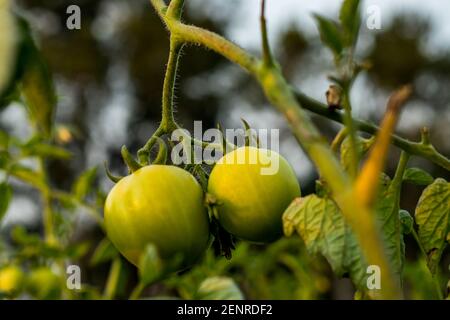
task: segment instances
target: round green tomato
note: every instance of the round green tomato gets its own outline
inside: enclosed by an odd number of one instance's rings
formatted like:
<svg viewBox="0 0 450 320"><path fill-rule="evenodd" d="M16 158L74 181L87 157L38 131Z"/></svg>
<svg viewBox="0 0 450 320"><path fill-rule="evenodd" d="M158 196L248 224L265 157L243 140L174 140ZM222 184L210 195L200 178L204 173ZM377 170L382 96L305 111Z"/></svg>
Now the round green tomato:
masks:
<svg viewBox="0 0 450 320"><path fill-rule="evenodd" d="M46 267L40 267L31 271L31 272L27 279L27 288L31 295L39 299L48 300L46 299L52 300L57 299L60 297L63 280L60 276L53 272L50 268Z"/></svg>
<svg viewBox="0 0 450 320"><path fill-rule="evenodd" d="M218 220L225 230L239 238L250 241L263 243L274 241L282 235L282 214L294 198L301 196L300 187L294 172L286 160L276 152L252 147L241 147L227 154L218 161L211 173L208 184L208 192L217 198L218 204Z"/></svg>
<svg viewBox="0 0 450 320"><path fill-rule="evenodd" d="M174 166L164 165L151 165L142 168L119 181L110 192L106 200L104 217L107 234L110 240L127 259L137 266L140 256L148 244L154 244L163 260L182 257L181 268L191 266L205 251L209 242L209 219L203 203L203 192L199 184L191 174L184 170Z"/></svg>
<svg viewBox="0 0 450 320"><path fill-rule="evenodd" d="M24 275L21 269L18 266L13 265L0 269L0 292L10 295L13 295L21 291L24 281Z"/></svg>

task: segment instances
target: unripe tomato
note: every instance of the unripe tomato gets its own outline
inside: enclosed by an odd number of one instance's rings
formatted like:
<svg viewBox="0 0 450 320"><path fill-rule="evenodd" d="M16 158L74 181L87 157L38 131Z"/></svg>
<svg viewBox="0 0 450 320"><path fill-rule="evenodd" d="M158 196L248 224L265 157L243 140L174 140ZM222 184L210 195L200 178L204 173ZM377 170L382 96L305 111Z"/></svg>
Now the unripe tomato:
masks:
<svg viewBox="0 0 450 320"><path fill-rule="evenodd" d="M0 292L9 295L13 295L21 291L24 281L24 275L21 269L17 266L12 265L4 268L0 269Z"/></svg>
<svg viewBox="0 0 450 320"><path fill-rule="evenodd" d="M42 300L51 299L58 299L60 296L62 287L61 287L63 279L49 268L47 267L40 267L31 271L31 272L27 279L27 288L31 295L39 299L44 299Z"/></svg>
<svg viewBox="0 0 450 320"><path fill-rule="evenodd" d="M173 258L177 255L182 257L181 268L191 265L201 256L206 249L209 242L209 219L203 203L203 191L196 179L188 172L175 166L163 165L151 165L142 168L119 181L110 192L106 200L104 217L107 234L110 240L129 261L137 265L142 252L148 244L153 243L157 248L159 254L163 260Z"/></svg>
<svg viewBox="0 0 450 320"><path fill-rule="evenodd" d="M241 147L227 154L216 164L211 173L208 184L208 192L217 198L218 204L218 220L225 230L239 238L254 242L270 242L282 236L282 214L294 198L300 197L300 187L294 172L286 160L276 152L252 147ZM270 175L266 171L272 166L275 170Z"/></svg>

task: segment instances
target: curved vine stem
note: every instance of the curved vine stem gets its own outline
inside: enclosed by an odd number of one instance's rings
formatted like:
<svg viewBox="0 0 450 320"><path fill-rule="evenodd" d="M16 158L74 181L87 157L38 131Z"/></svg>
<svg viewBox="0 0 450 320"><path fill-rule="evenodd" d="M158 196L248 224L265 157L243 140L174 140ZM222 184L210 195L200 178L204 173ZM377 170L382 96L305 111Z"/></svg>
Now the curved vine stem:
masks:
<svg viewBox="0 0 450 320"><path fill-rule="evenodd" d="M149 157L151 148L163 134L168 134L177 129L178 125L175 121L173 113L174 95L174 91L178 66L178 62L183 45L176 37L171 36L170 41L170 50L163 87L162 104L162 117L160 125L151 137L146 143L138 152L138 158L141 165L148 165L150 161ZM175 16L178 16L175 12L181 12L181 7L172 9L176 11L171 13Z"/></svg>

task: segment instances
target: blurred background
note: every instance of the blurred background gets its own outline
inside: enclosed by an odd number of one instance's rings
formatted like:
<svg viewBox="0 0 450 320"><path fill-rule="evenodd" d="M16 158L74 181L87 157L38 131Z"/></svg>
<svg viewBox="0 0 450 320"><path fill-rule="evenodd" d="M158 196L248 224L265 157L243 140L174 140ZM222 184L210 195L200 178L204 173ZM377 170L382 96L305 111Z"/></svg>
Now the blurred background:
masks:
<svg viewBox="0 0 450 320"><path fill-rule="evenodd" d="M106 159L115 173L126 174L120 155L120 147L125 144L134 152L145 143L157 126L160 119L161 92L168 51L168 34L147 0L124 1L120 0L87 1L43 0L17 0L16 4L22 14L29 19L39 45L55 78L58 96L57 123L68 131L61 130L60 142L74 153L72 161L54 161L49 164L52 186L66 190L74 178L87 168L100 166ZM418 140L421 126L429 127L433 144L443 154L450 155L450 21L445 16L450 10L450 2L438 0L372 0L363 2L363 23L357 51L358 58L372 62L372 68L358 77L352 92L354 116L378 123L383 115L387 96L400 85L411 82L416 88L414 99L405 108L397 130L400 135L411 140ZM280 149L295 169L305 195L314 191L316 171L287 128L284 118L270 107L257 84L238 68L214 53L198 47L186 47L183 52L177 86L176 119L188 129L192 129L194 120L202 120L205 131L220 122L224 128L239 128L241 116L255 128L280 129ZM317 13L336 19L341 1L329 0L269 0L266 11L269 27L269 38L286 76L293 85L303 92L323 102L329 83L327 76L333 72L332 55L320 42L312 14ZM307 298L318 297L351 298L351 285L348 281L334 279L322 265L293 266L286 252L297 251L296 240L283 240L269 250L285 254L280 267L278 258L264 267L263 249L244 245L236 256L255 256L253 269L240 270L239 261L228 267L227 272L244 277L240 282L248 298ZM188 0L185 12L185 21L223 34L255 54L259 54L259 0L207 0ZM13 225L21 224L32 230L41 230L41 212L33 190L17 183L14 198L0 229L5 235ZM25 111L20 105L12 105L0 114L0 127L24 139L30 134ZM101 234L94 221L85 213L79 211L74 239L100 238ZM423 188L406 184L403 189L402 207L412 213ZM71 3L81 7L81 30L67 30L66 25L66 9ZM448 172L423 159L413 158L410 164L424 169L434 176L449 179ZM366 26L367 8L372 5L379 6L381 15L381 30L369 30ZM341 126L314 116L314 121L330 141ZM101 283L108 268L88 270L91 283ZM400 152L393 146L386 172L392 176ZM100 169L99 188L106 192L113 186ZM415 259L417 253L414 244L407 238L407 256ZM303 268L312 268L319 276L315 280L301 275ZM407 267L406 272L416 275L425 272L421 265ZM264 281L277 278L277 286L264 288ZM297 268L293 285L288 272L289 268ZM450 257L443 258L443 269L448 271ZM255 273L263 273L268 277L264 280ZM308 291L300 291L309 286L316 289ZM262 288L251 287L257 281Z"/></svg>

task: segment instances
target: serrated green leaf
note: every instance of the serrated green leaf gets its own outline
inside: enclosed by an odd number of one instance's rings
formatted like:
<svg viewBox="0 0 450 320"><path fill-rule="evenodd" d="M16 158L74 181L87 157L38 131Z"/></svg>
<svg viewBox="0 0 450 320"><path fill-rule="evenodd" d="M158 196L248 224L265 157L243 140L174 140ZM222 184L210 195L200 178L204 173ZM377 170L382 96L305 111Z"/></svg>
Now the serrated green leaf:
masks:
<svg viewBox="0 0 450 320"><path fill-rule="evenodd" d="M360 0L344 0L341 8L339 18L344 32L343 41L345 47L351 47L355 44L356 40L358 34L361 21L359 9L360 5Z"/></svg>
<svg viewBox="0 0 450 320"><path fill-rule="evenodd" d="M140 258L139 265L139 272L140 282L145 285L147 285L155 281L161 277L163 269L163 264L161 259L159 256L156 246L152 244L148 244L145 250Z"/></svg>
<svg viewBox="0 0 450 320"><path fill-rule="evenodd" d="M226 277L211 277L204 280L200 285L197 294L197 299L206 300L244 300L243 294L233 279Z"/></svg>
<svg viewBox="0 0 450 320"><path fill-rule="evenodd" d="M418 185L428 185L432 183L434 179L430 174L423 170L418 168L407 168L405 172L403 178L404 181Z"/></svg>
<svg viewBox="0 0 450 320"><path fill-rule="evenodd" d="M0 183L0 222L7 211L8 207L12 198L12 194L13 192L11 187L8 183L4 182Z"/></svg>
<svg viewBox="0 0 450 320"><path fill-rule="evenodd" d="M415 213L415 220L418 226L418 236L421 243L428 256L428 266L433 275L437 270L438 264L441 258L442 253L447 244L450 231L450 183L441 178L438 178L424 190L419 200Z"/></svg>
<svg viewBox="0 0 450 320"><path fill-rule="evenodd" d="M11 175L26 183L27 183L39 189L45 189L47 188L44 176L41 174L29 168L19 164L16 164L10 168L9 173Z"/></svg>
<svg viewBox="0 0 450 320"><path fill-rule="evenodd" d="M399 212L399 206L401 186L396 183L390 181L390 179L387 175L383 174L381 176L379 190L375 206L376 213L385 246L385 250L397 279L400 283L403 269L405 253L405 247L400 219Z"/></svg>
<svg viewBox="0 0 450 320"><path fill-rule="evenodd" d="M332 51L334 55L337 59L341 56L343 49L343 44L342 33L338 25L332 20L324 17L320 15L316 14L314 17L316 21L322 43L328 47Z"/></svg>
<svg viewBox="0 0 450 320"><path fill-rule="evenodd" d="M7 0L2 0L0 3L0 75L0 98L1 98L10 85L16 64L18 48L19 46L19 32L15 18L11 11L11 1Z"/></svg>
<svg viewBox="0 0 450 320"><path fill-rule="evenodd" d="M96 177L97 171L97 167L92 167L94 168L89 169L82 173L74 184L72 188L72 191L74 195L78 200L82 200L88 195L92 188Z"/></svg>
<svg viewBox="0 0 450 320"><path fill-rule="evenodd" d="M348 172L350 167L351 167L351 141L349 137L346 137L342 142L340 148L340 157L341 163L345 170ZM359 158L360 158L368 151L371 146L373 142L373 140L368 139L364 139L360 137L356 137L356 139L360 153Z"/></svg>
<svg viewBox="0 0 450 320"><path fill-rule="evenodd" d="M330 264L334 272L339 276L343 276L348 274L356 286L362 290L367 289L367 273L366 275L367 266L360 248L354 235L350 228L345 222L343 217L334 201L328 198L320 198L314 194L308 196L296 199L288 208L283 215L283 222L285 234L289 236L295 231L299 234L305 243L307 250L312 254L320 254L324 256Z"/></svg>
<svg viewBox="0 0 450 320"><path fill-rule="evenodd" d="M90 264L93 266L112 260L118 256L118 252L114 245L110 242L108 238L104 238L98 245L95 250L90 260Z"/></svg>

